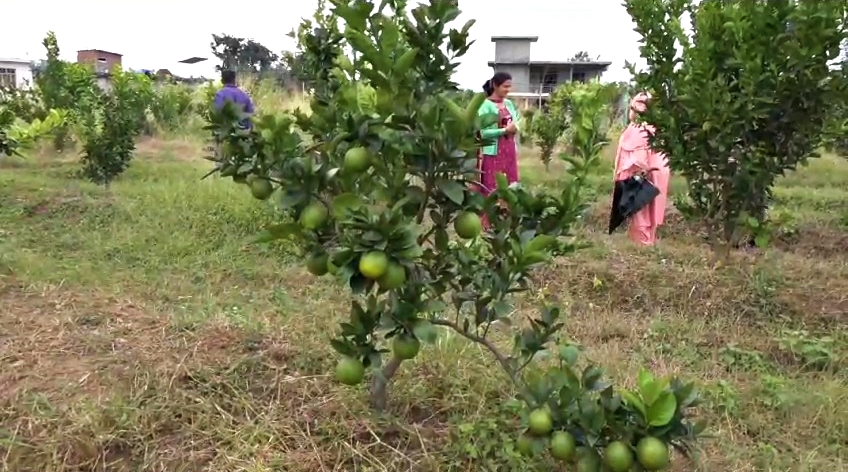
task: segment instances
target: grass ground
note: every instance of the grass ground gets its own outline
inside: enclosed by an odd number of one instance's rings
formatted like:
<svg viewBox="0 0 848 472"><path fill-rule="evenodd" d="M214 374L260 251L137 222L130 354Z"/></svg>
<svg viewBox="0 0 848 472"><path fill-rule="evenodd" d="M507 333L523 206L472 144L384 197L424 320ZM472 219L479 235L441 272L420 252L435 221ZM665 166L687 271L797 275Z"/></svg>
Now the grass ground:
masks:
<svg viewBox="0 0 848 472"><path fill-rule="evenodd" d="M328 280L309 277L288 246L246 247L242 241L274 217L272 208L256 203L243 188L214 178L197 180L208 168L195 142L144 141L130 171L108 190L71 178L75 163L48 154L0 164L0 469L19 472L122 471L533 471L513 452L514 416L504 404L512 394L491 358L477 347L452 338L430 347L398 374L388 416L377 418L367 413L364 391L337 386L328 375L335 361L326 338L345 311L345 291ZM699 467L677 460L675 470L731 471L842 472L848 465L848 161L827 156L782 180L776 194L778 210L790 216L779 241L762 255L738 255L736 264L714 266L707 248L691 227L672 217L660 247L649 251L632 247L621 234L609 237L602 232L609 172L596 175L599 200L585 230L594 247L557 262L541 275L541 290L560 296L569 306L568 334L586 347L588 358L601 362L616 381L631 382L640 366L698 379L708 401L702 412L716 437L704 442ZM531 153L524 153L523 178L538 185L555 185L559 167L545 173Z"/></svg>

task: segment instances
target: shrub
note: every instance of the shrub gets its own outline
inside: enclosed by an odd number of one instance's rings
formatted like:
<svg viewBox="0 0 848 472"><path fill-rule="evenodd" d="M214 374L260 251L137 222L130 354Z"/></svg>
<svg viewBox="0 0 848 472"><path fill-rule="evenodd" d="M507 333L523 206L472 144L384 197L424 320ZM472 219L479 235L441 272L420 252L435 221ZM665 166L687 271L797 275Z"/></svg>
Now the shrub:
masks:
<svg viewBox="0 0 848 472"><path fill-rule="evenodd" d="M48 111L44 106L40 99L36 90L13 87L4 87L0 89L0 104L8 109L19 119L29 122L37 119L42 120L47 117Z"/></svg>
<svg viewBox="0 0 848 472"><path fill-rule="evenodd" d="M643 40L642 53L650 68L635 75L637 86L654 94L644 119L658 129L651 144L668 155L671 169L687 179L689 190L689 208L680 208L703 222L714 243L727 249L751 235L745 230L749 216L764 224L772 187L777 177L807 161L821 144L830 101L839 99L838 83L830 79L829 62L838 56L844 35L845 2L832 2L689 0L658 2L651 0L627 0L626 5ZM692 18L693 34L689 38L680 25L686 14Z"/></svg>
<svg viewBox="0 0 848 472"><path fill-rule="evenodd" d="M188 86L181 84L162 84L156 88L150 107L150 111L157 125L165 129L172 130L177 129L180 125L184 125L186 119L191 113L200 111L193 108L194 91Z"/></svg>
<svg viewBox="0 0 848 472"><path fill-rule="evenodd" d="M0 105L0 156L11 156L17 154L18 142L9 134L15 120L15 114L10 109Z"/></svg>
<svg viewBox="0 0 848 472"><path fill-rule="evenodd" d="M144 125L145 114L153 96L151 80L146 75L123 72L117 69L111 74L111 90L107 91L94 90L78 111L77 118L78 127L82 143L81 159L83 164L82 173L86 178L96 183L107 185L115 178L126 170L135 150L135 140L141 132Z"/></svg>

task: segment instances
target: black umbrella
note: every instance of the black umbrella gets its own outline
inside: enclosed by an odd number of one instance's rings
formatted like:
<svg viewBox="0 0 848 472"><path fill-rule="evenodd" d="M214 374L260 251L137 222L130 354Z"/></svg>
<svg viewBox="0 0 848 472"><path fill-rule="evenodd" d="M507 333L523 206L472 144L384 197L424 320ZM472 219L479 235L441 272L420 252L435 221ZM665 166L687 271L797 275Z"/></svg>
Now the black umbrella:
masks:
<svg viewBox="0 0 848 472"><path fill-rule="evenodd" d="M637 175L624 180L615 182L612 205L610 214L608 231L610 235L628 218L646 206L658 196L660 192L647 178Z"/></svg>

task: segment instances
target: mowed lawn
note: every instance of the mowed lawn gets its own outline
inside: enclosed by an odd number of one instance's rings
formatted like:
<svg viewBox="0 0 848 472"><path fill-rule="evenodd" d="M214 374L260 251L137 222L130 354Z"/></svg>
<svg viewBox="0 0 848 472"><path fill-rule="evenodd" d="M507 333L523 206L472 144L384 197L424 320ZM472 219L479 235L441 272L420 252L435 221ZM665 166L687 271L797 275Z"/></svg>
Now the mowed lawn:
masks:
<svg viewBox="0 0 848 472"><path fill-rule="evenodd" d="M76 180L74 159L48 153L0 161L0 470L49 472L92 471L504 471L559 470L519 458L513 447L518 430L506 380L486 351L448 335L402 368L393 387L389 413L378 417L367 411L365 390L337 386L330 374L336 361L327 338L346 315L348 291L331 279L311 277L298 262L298 250L289 244L246 246L244 240L275 219L274 205L255 202L245 188L217 178L199 179L210 167L192 141L144 141L129 172L107 189ZM566 334L584 346L587 358L604 365L615 382L632 383L641 366L698 380L707 401L699 413L709 419L713 437L703 441L699 467L677 457L673 470L734 471L842 472L848 465L848 160L827 155L783 179L775 194L777 214L785 221L779 239L766 252L737 254L731 264L716 264L696 228L672 214L660 247L646 250L631 246L624 236L604 233L611 163L593 177L598 200L581 233L594 245L539 272L535 291L518 301L516 319L532 312L545 295L560 299L568 314ZM529 183L555 189L563 169L557 164L547 173L530 150L524 153L521 176Z"/></svg>

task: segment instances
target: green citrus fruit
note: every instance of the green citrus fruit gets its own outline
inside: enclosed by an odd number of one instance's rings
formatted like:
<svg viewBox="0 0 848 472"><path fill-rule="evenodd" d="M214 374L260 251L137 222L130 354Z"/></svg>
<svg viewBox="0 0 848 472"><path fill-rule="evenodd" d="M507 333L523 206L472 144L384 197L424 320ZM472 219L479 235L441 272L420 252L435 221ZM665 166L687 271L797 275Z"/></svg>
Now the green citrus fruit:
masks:
<svg viewBox="0 0 848 472"><path fill-rule="evenodd" d="M406 283L406 269L401 264L394 262L390 262L384 274L379 278L378 282L381 288L388 290L392 290L400 288Z"/></svg>
<svg viewBox="0 0 848 472"><path fill-rule="evenodd" d="M336 370L336 379L343 384L352 386L361 383L364 377L365 371L364 365L357 359L350 357L344 357L338 362Z"/></svg>
<svg viewBox="0 0 848 472"><path fill-rule="evenodd" d="M530 413L528 428L531 434L538 436L544 436L550 433L553 427L553 424L551 416L549 412L543 409L536 409Z"/></svg>
<svg viewBox="0 0 848 472"><path fill-rule="evenodd" d="M531 437L526 434L523 434L518 438L516 446L518 451L521 455L529 457L533 455L533 451L534 441Z"/></svg>
<svg viewBox="0 0 848 472"><path fill-rule="evenodd" d="M628 472L634 463L634 458L633 453L630 448L626 443L620 441L616 441L609 444L606 448L604 454L604 461L611 472Z"/></svg>
<svg viewBox="0 0 848 472"><path fill-rule="evenodd" d="M343 168L347 171L354 172L363 172L368 169L371 164L372 157L368 149L363 147L355 147L350 149L345 153L344 160L344 164Z"/></svg>
<svg viewBox="0 0 848 472"><path fill-rule="evenodd" d="M645 437L638 442L636 449L636 454L638 461L646 470L651 471L662 470L669 464L670 458L668 447L663 441L653 437Z"/></svg>
<svg viewBox="0 0 848 472"><path fill-rule="evenodd" d="M313 254L307 262L307 267L308 271L314 275L318 276L322 276L328 273L329 269L329 257L327 253L321 252L323 253Z"/></svg>
<svg viewBox="0 0 848 472"><path fill-rule="evenodd" d="M389 264L389 260L385 253L378 251L372 251L361 257L359 263L359 270L362 275L372 280L376 280L383 276L387 271Z"/></svg>
<svg viewBox="0 0 848 472"><path fill-rule="evenodd" d="M403 360L409 360L415 357L418 353L420 349L420 341L413 336L403 334L394 337L392 344L392 351L394 355Z"/></svg>
<svg viewBox="0 0 848 472"><path fill-rule="evenodd" d="M454 228L457 234L464 239L472 239L480 235L483 228L481 219L477 214L470 212L464 212L458 215L454 223Z"/></svg>
<svg viewBox="0 0 848 472"><path fill-rule="evenodd" d="M567 461L574 457L576 450L576 445L575 438L570 433L562 431L557 431L552 434L550 445L552 458Z"/></svg>
<svg viewBox="0 0 848 472"><path fill-rule="evenodd" d="M587 454L582 457L578 459L575 470L577 472L600 472L602 463L600 459L594 451L592 454Z"/></svg>
<svg viewBox="0 0 848 472"><path fill-rule="evenodd" d="M325 205L319 202L312 202L303 211L300 216L300 222L302 226L309 230L316 230L325 225L329 217L329 212Z"/></svg>
<svg viewBox="0 0 848 472"><path fill-rule="evenodd" d="M257 178L249 182L250 190L254 198L261 200L267 200L275 190L272 184L269 180L261 178Z"/></svg>
<svg viewBox="0 0 848 472"><path fill-rule="evenodd" d="M237 174L232 177L234 182L237 183L243 183L241 184L247 183L248 179L248 176L241 174Z"/></svg>

